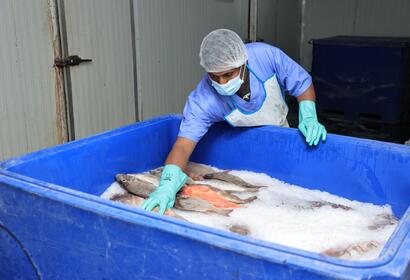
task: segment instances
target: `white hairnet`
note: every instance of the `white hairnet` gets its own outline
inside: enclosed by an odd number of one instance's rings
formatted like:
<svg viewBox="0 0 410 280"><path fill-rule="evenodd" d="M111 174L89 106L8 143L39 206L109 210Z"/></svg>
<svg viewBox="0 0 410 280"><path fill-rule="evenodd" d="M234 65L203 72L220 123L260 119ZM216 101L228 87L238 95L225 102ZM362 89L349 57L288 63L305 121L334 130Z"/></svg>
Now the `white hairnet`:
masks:
<svg viewBox="0 0 410 280"><path fill-rule="evenodd" d="M221 72L230 70L241 66L246 63L248 57L245 46L241 38L233 31L226 29L217 29L208 34L203 40L200 49L200 65L204 68L206 72Z"/></svg>

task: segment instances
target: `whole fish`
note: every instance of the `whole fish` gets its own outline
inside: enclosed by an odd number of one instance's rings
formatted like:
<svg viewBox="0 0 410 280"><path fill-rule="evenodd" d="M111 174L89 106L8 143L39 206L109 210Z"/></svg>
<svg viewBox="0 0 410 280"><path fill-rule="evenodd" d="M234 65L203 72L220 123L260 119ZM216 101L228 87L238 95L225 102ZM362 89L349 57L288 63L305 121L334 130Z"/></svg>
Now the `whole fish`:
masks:
<svg viewBox="0 0 410 280"><path fill-rule="evenodd" d="M160 167L149 171L149 175L150 174L154 176L160 177L162 173L163 169L163 167Z"/></svg>
<svg viewBox="0 0 410 280"><path fill-rule="evenodd" d="M250 231L248 227L243 225L239 225L235 224L236 225L231 225L229 228L230 231L241 235L248 236L250 233Z"/></svg>
<svg viewBox="0 0 410 280"><path fill-rule="evenodd" d="M205 185L185 185L177 195L177 200L182 198L182 202L178 204L179 209L190 211L203 212L213 212L219 214L225 215L229 214L232 209L241 207L236 203L243 204L249 202L257 198L253 197L246 199L242 199L227 192ZM118 174L116 177L117 181L129 192L143 198L148 198L150 194L156 189L156 186L142 177L137 175Z"/></svg>
<svg viewBox="0 0 410 280"><path fill-rule="evenodd" d="M237 176L228 173L229 171L228 169L228 171L209 173L202 176L205 179L209 179L218 180L230 183L236 185L240 186L249 190L254 190L255 192L260 188L265 187L267 186L257 186L246 182Z"/></svg>
<svg viewBox="0 0 410 280"><path fill-rule="evenodd" d="M368 229L373 230L377 230L385 227L389 225L396 225L398 222L397 218L390 214L378 214L372 224L368 226Z"/></svg>
<svg viewBox="0 0 410 280"><path fill-rule="evenodd" d="M232 202L236 204L243 204L248 203L258 198L254 196L244 199L242 199L232 193L237 191L222 190L218 188L209 185L201 184L197 184L193 181L188 179L186 185L179 191L178 195L187 196L197 196L208 201L213 203L215 205L229 205L229 202ZM145 174L129 175L128 180L132 180L133 176L137 178L136 181L139 182L140 180L147 181L147 176L153 176L158 178L159 172L154 172L150 174Z"/></svg>
<svg viewBox="0 0 410 280"><path fill-rule="evenodd" d="M130 193L126 193L124 194L114 195L110 200L119 202L136 207L140 207L145 200L145 199L138 196L134 195Z"/></svg>
<svg viewBox="0 0 410 280"><path fill-rule="evenodd" d="M324 206L330 206L335 209L339 209L338 208L348 211L354 209L350 207L345 205L339 204L334 203L326 201L310 201L310 203L311 207L316 208L320 208Z"/></svg>
<svg viewBox="0 0 410 280"><path fill-rule="evenodd" d="M116 177L117 182L124 188L129 192L143 198L148 198L151 193L156 190L156 185L155 185L150 182L141 179L137 176L130 175L126 174L117 174Z"/></svg>
<svg viewBox="0 0 410 280"><path fill-rule="evenodd" d="M344 258L351 256L355 254L362 254L375 249L381 245L379 242L375 241L368 241L366 242L361 242L342 247L338 247L329 249L322 252L322 254L329 256L342 258L340 257L346 257Z"/></svg>
<svg viewBox="0 0 410 280"><path fill-rule="evenodd" d="M217 171L213 168L209 166L203 164L192 162L188 162L186 167L186 171L188 172L197 174L202 176L203 175L216 172Z"/></svg>
<svg viewBox="0 0 410 280"><path fill-rule="evenodd" d="M150 171L149 172L148 174L143 174L146 176L152 176L152 178L157 178L158 183L159 182L162 172L163 167L161 167ZM188 177L186 183L187 184L194 184L197 179L197 178L194 179L190 177Z"/></svg>
<svg viewBox="0 0 410 280"><path fill-rule="evenodd" d="M213 213L225 216L228 216L231 211L232 213L232 209L229 209L217 208L207 201L197 197L177 197L176 200L174 207L177 209L187 211L199 212L204 213Z"/></svg>
<svg viewBox="0 0 410 280"><path fill-rule="evenodd" d="M258 197L254 196L250 197L251 198L242 199L234 195L229 191L225 191L208 185L200 184L194 184L190 185L186 185L182 188L178 194L180 196L188 196L193 197L191 196L199 197L212 203L215 207L222 208L236 208L240 207L236 204L243 204L248 203L256 199Z"/></svg>
<svg viewBox="0 0 410 280"><path fill-rule="evenodd" d="M147 173L132 174L131 176L135 176L140 179L144 181L150 182L151 183L155 185L159 185L160 181L160 176L154 175L151 174L147 172Z"/></svg>
<svg viewBox="0 0 410 280"><path fill-rule="evenodd" d="M192 162L188 162L186 167L184 171L188 174L187 184L194 184L198 181L207 180L217 180L229 183L241 188L245 188L247 192L257 192L261 188L265 186L256 186L252 184L246 182L237 176L227 173L230 171L217 172L212 168L208 166L201 164ZM160 177L163 169L164 168L160 167L159 168L149 171L150 174L156 176ZM243 190L233 191L231 192L244 192Z"/></svg>
<svg viewBox="0 0 410 280"><path fill-rule="evenodd" d="M204 179L201 174L205 174L207 172L214 172L214 169L208 167L201 164L194 163L188 162L186 168L184 168L184 172L188 175L188 182L199 181L204 180ZM160 167L153 170L149 171L150 174L160 177L163 169L163 167Z"/></svg>
<svg viewBox="0 0 410 280"><path fill-rule="evenodd" d="M184 171L185 171L190 178L196 181L200 181L204 180L203 175L216 172L216 170L211 167L207 166L203 164L191 162L188 162L186 167Z"/></svg>
<svg viewBox="0 0 410 280"><path fill-rule="evenodd" d="M142 198L138 196L134 195L130 193L124 193L126 194L116 195L110 199L112 200L123 203L130 206L137 208L141 208L140 207L145 200L145 199ZM172 210L171 209L167 209L164 214L168 216L176 218L181 220L185 220L185 219L178 215ZM153 209L154 212L158 212L158 207L157 207Z"/></svg>

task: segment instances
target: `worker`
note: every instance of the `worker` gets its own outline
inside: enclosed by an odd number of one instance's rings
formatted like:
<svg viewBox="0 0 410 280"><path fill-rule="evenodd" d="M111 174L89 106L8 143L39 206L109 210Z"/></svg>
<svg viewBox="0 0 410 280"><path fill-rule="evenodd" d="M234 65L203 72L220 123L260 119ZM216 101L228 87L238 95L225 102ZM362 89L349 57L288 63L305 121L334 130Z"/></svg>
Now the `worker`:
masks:
<svg viewBox="0 0 410 280"><path fill-rule="evenodd" d="M143 209L150 211L159 205L159 213L163 214L166 209L173 207L177 193L185 183L188 177L183 171L197 143L213 123L226 120L232 127L251 127L265 125L288 127L287 116L288 108L284 100L284 91L297 98L299 105L299 123L298 128L305 138L308 145L317 145L320 140L326 141L326 128L318 122L315 106L315 93L310 75L299 65L278 48L264 43L250 43L245 45L241 39L235 32L225 29L219 29L211 32L203 39L200 49L200 64L207 73L203 77L197 86L189 95L184 108L182 121L177 139L166 160L159 186L142 205Z"/></svg>

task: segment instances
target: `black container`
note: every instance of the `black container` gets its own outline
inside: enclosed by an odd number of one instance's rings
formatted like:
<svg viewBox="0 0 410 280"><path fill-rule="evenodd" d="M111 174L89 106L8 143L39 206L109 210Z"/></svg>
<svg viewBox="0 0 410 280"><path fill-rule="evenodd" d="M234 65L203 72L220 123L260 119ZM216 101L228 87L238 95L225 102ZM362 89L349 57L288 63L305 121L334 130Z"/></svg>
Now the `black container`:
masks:
<svg viewBox="0 0 410 280"><path fill-rule="evenodd" d="M410 38L361 37L351 36L338 36L329 38L313 40L313 52L312 75L318 99L317 106L319 115L350 121L378 122L386 124L396 124L408 121L410 114Z"/></svg>

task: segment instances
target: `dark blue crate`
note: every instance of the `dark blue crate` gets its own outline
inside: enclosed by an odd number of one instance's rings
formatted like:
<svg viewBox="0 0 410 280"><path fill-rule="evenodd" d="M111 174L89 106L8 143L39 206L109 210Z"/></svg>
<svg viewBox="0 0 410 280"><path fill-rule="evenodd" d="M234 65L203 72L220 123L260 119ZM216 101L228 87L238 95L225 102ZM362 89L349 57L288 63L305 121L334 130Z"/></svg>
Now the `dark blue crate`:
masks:
<svg viewBox="0 0 410 280"><path fill-rule="evenodd" d="M319 114L333 115L337 117L349 120L370 120L388 123L398 123L409 118L410 106L410 38L361 37L351 36L338 36L329 38L313 40L313 55L312 74L318 98L318 108Z"/></svg>

